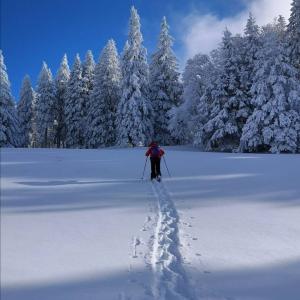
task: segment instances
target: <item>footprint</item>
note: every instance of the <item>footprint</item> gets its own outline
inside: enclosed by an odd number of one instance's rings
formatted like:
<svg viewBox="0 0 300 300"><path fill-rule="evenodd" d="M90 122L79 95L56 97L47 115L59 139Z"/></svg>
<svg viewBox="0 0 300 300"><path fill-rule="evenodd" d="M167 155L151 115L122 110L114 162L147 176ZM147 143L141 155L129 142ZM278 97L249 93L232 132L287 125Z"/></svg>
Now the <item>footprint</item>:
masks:
<svg viewBox="0 0 300 300"><path fill-rule="evenodd" d="M194 237L193 236L192 240L198 240L198 238Z"/></svg>
<svg viewBox="0 0 300 300"><path fill-rule="evenodd" d="M137 245L138 247L141 243L141 240L137 237L133 237L133 243L132 245L133 249L132 258L136 258L138 257L137 254Z"/></svg>

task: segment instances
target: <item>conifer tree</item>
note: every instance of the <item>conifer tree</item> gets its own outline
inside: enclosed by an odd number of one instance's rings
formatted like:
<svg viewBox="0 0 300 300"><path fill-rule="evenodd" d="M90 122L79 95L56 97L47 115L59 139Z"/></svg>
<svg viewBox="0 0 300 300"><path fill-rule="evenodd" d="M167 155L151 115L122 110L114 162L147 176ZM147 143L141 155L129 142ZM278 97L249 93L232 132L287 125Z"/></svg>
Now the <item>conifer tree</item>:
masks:
<svg viewBox="0 0 300 300"><path fill-rule="evenodd" d="M82 121L83 125L86 129L87 131L90 127L90 125L88 122L87 117L90 110L90 106L92 105L91 100L91 94L93 90L94 85L95 69L96 64L95 63L92 51L88 50L86 54L85 60L82 65L82 74L84 86L83 100L83 114L84 116ZM86 140L85 145L87 147L88 140Z"/></svg>
<svg viewBox="0 0 300 300"><path fill-rule="evenodd" d="M254 109L253 113L248 119L246 124L243 129L243 133L241 139L241 146L242 150L251 152L262 151L269 151L273 153L288 152L297 152L297 143L299 143L300 125L299 113L294 108L294 103L300 96L300 87L296 77L297 72L293 66L289 64L289 58L286 49L287 47L283 22L279 22L274 26L269 25L264 28L263 35L263 46L259 52L259 58L257 71L255 75L254 82L252 89Z"/></svg>
<svg viewBox="0 0 300 300"><path fill-rule="evenodd" d="M121 99L118 108L117 118L118 134L117 144L125 146L131 145L135 146L148 143L152 137L153 132L152 121L152 111L151 104L149 100L149 70L147 60L146 50L142 44L143 40L140 28L140 19L136 10L133 6L131 10L130 26L129 30L128 43L125 47L122 59L122 85Z"/></svg>
<svg viewBox="0 0 300 300"><path fill-rule="evenodd" d="M88 121L87 133L88 141L88 147L95 148L115 145L114 144L116 139L116 126L115 122L117 105L118 105L120 96L120 84L121 74L118 55L114 40L109 40L102 52L98 64L96 65L94 87L90 98L91 102L87 119Z"/></svg>
<svg viewBox="0 0 300 300"><path fill-rule="evenodd" d="M54 131L55 109L55 89L52 77L51 71L44 61L42 67L38 80L37 90L36 109L36 131L37 145L40 147L49 147L53 145L54 141Z"/></svg>
<svg viewBox="0 0 300 300"><path fill-rule="evenodd" d="M85 117L84 110L85 112L84 105L86 89L82 75L82 67L79 55L77 53L74 63L73 67L71 71L70 77L67 88L67 94L65 106L66 133L66 144L67 148L80 148L84 147L85 143L85 134L84 119Z"/></svg>
<svg viewBox="0 0 300 300"><path fill-rule="evenodd" d="M206 102L205 91L211 82L212 67L213 67L212 63L208 55L198 54L188 60L183 75L183 103L178 108L172 109L172 114L169 128L173 137L174 137L177 143L194 143L198 145L202 143L196 135L198 136L198 130L200 130L208 116L208 106Z"/></svg>
<svg viewBox="0 0 300 300"><path fill-rule="evenodd" d="M214 55L212 52L211 57L205 55L195 56L196 60L194 66L196 73L190 80L188 85L185 90L185 97L189 98L189 90L191 94L190 99L194 99L187 102L188 104L189 117L187 120L189 131L192 137L192 141L194 145L199 147L204 150L208 142L209 135L205 135L204 128L205 124L209 121L211 106L213 99L213 92L217 89L216 84L216 77L218 79L219 71L214 64L214 60L217 53L216 51Z"/></svg>
<svg viewBox="0 0 300 300"><path fill-rule="evenodd" d="M300 79L300 0L293 0L292 4L291 13L288 26L289 46L289 53L291 60L293 64L298 70L299 74L298 74Z"/></svg>
<svg viewBox="0 0 300 300"><path fill-rule="evenodd" d="M88 50L86 54L85 60L83 64L82 65L82 76L87 86L88 91L91 92L93 89L94 78L95 72L95 63L93 54L91 50Z"/></svg>
<svg viewBox="0 0 300 300"><path fill-rule="evenodd" d="M170 121L170 110L173 108L178 107L181 101L182 89L182 85L179 80L178 63L172 48L173 40L169 33L169 27L165 17L164 17L161 24L161 30L159 38L158 47L157 51L153 54L150 66L150 97L153 108L154 116L154 134L155 140L161 144L166 144L164 145L172 144L172 137L168 129Z"/></svg>
<svg viewBox="0 0 300 300"><path fill-rule="evenodd" d="M55 136L57 149L58 148L65 145L66 132L65 123L65 110L64 112L65 107L67 88L68 83L70 75L70 71L66 53L61 62L60 67L57 74L55 82L56 88L56 98L55 115L55 119L57 123Z"/></svg>
<svg viewBox="0 0 300 300"><path fill-rule="evenodd" d="M1 49L0 51L0 121L0 147L15 147L19 146L20 142L19 127L19 122L17 117L17 113L14 101L11 93L10 84L8 77L6 66L4 62L4 58Z"/></svg>
<svg viewBox="0 0 300 300"><path fill-rule="evenodd" d="M34 124L33 126L34 118L35 93L31 85L30 76L26 75L23 80L20 95L20 97L17 108L18 110L18 116L20 125L21 145L19 146L26 147L31 147L33 139L33 134Z"/></svg>
<svg viewBox="0 0 300 300"><path fill-rule="evenodd" d="M216 80L217 87L213 92L213 96L211 114L211 119L205 124L204 131L210 136L207 145L207 150L230 151L236 150L238 148L242 127L239 123L237 115L241 101L243 100L242 95L243 95L240 84L240 75L239 71L241 47L241 37L237 36L233 38L230 32L227 29L224 34L221 52L221 66L219 75Z"/></svg>
<svg viewBox="0 0 300 300"><path fill-rule="evenodd" d="M291 9L291 13L287 30L288 32L288 39L289 43L288 52L290 59L290 61L297 71L298 84L300 85L300 0L293 0ZM299 98L295 104L296 108L296 109L300 114L300 100ZM299 147L300 149L300 144Z"/></svg>
<svg viewBox="0 0 300 300"><path fill-rule="evenodd" d="M244 126L248 118L253 112L253 107L251 103L252 97L251 88L253 84L253 79L256 71L257 63L258 57L257 59L258 52L261 47L260 36L260 29L256 22L254 16L250 13L246 26L244 30L244 35L242 43L242 49L240 49L242 53L240 64L240 72L241 90L243 94L241 100L237 114L237 118L239 119L240 125L242 128Z"/></svg>

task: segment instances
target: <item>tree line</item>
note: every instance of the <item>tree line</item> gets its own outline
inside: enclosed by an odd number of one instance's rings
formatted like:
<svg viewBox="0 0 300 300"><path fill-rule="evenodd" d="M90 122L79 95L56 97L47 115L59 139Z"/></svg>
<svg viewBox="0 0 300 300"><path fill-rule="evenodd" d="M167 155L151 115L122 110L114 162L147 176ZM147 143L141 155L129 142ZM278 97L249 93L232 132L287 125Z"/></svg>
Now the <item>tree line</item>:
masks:
<svg viewBox="0 0 300 300"><path fill-rule="evenodd" d="M71 70L69 69L67 55L63 57L60 67L55 78L44 61L35 91L32 87L28 75L24 78L20 94L20 98L16 109L11 95L10 86L2 53L1 54L1 84L5 94L1 99L6 109L0 140L0 146L39 147L96 148L116 145L123 146L134 146L147 144L156 135L161 143L174 143L168 131L169 118L166 112L178 103L182 93L182 85L179 76L177 60L172 49L173 40L169 33L169 27L165 17L162 21L157 50L152 56L150 67L147 62L147 52L144 46L141 31L140 19L136 9L132 6L129 27L128 39L120 58L114 40L109 40L100 55L99 60L95 64L92 52L88 50L84 63L77 54Z"/></svg>
<svg viewBox="0 0 300 300"><path fill-rule="evenodd" d="M163 18L157 48L148 66L147 59L147 52L144 46L139 16L135 8L131 8L128 39L119 58L114 40L109 40L100 55L98 62L94 62L92 51L88 51L83 64L78 54L70 71L66 54L54 79L46 63L43 63L35 92L32 87L28 75L24 78L17 107L13 101L2 53L0 53L1 99L1 119L0 146L39 147L93 148L113 146L132 146L145 145L153 139L162 144L166 145L191 143L205 151L294 153L300 151L300 0L293 0L291 14L288 24L281 15L273 23L259 27L250 13L243 35L233 35L226 29L219 47L208 55L198 54L188 60L181 79L178 69L178 61L172 49L173 39L170 35L166 18Z"/></svg>
<svg viewBox="0 0 300 300"><path fill-rule="evenodd" d="M300 152L300 5L300 0L293 0L291 14L288 24L282 15L275 19L273 23L260 27L256 23L255 19L250 13L243 35L232 35L228 29L225 30L220 46L208 55L199 54L188 61L183 76L184 91L183 96L183 102L179 107L172 110L172 116L169 128L180 143L191 143L206 151L253 152L290 153Z"/></svg>

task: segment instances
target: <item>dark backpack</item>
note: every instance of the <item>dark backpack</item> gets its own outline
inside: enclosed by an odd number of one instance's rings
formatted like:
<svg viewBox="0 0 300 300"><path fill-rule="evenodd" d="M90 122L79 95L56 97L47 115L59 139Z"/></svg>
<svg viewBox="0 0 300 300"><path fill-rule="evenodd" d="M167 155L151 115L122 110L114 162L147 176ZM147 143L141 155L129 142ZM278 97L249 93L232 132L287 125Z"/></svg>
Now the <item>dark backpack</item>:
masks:
<svg viewBox="0 0 300 300"><path fill-rule="evenodd" d="M157 157L155 158L159 157L160 151L159 147L157 146L155 146L151 148L151 157Z"/></svg>

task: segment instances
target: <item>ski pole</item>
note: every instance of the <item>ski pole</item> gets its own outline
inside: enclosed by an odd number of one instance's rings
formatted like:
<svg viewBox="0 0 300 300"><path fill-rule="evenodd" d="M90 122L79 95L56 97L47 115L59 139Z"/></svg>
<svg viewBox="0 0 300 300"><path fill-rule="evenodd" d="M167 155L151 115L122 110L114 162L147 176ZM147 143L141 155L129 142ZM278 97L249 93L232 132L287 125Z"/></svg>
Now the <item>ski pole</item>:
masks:
<svg viewBox="0 0 300 300"><path fill-rule="evenodd" d="M166 167L169 177L171 177L171 175L168 168L164 155L163 157L164 163Z"/></svg>
<svg viewBox="0 0 300 300"><path fill-rule="evenodd" d="M144 175L145 171L148 158L147 156L144 166L143 173L141 180L145 179L144 178Z"/></svg>

